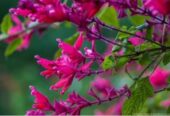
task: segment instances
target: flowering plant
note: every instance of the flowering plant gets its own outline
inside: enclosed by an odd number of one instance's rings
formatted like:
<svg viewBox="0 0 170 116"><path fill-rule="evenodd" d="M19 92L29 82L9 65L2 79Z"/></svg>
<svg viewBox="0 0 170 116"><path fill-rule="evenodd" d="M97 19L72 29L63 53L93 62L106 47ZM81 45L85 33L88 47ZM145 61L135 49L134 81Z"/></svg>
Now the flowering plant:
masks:
<svg viewBox="0 0 170 116"><path fill-rule="evenodd" d="M120 114L130 115L139 113L140 114L145 104L148 99L153 99L156 94L165 91L169 91L169 84L170 70L167 68L170 61L170 43L169 39L170 19L170 0L73 0L69 1L65 0L19 0L17 7L9 10L10 13L5 16L1 24L1 31L0 40L8 44L5 54L6 58L15 51L22 51L28 48L32 37L37 31L39 35L45 32L49 28L55 28L59 29L63 23L70 23L76 27L77 31L74 35L65 41L59 38L56 39L59 50L55 53L55 58L50 60L35 54L36 63L45 69L39 74L48 79L54 77L58 79L55 84L51 85L49 89L56 92L61 95L65 94L72 85L74 80L82 81L86 78L91 78L89 89L86 93L94 99L91 100L86 98L75 91L70 92L66 99L50 101L48 97L44 95L35 88L35 86L30 85L31 95L35 98L31 110L26 111L26 115L43 115L47 114L58 115L80 115L82 110L93 105L101 105L106 102L111 102L115 100L115 103L105 112L97 110L95 115L122 115ZM111 78L118 74L122 74L123 72L126 74L125 78L129 78L131 82L125 84L118 88L111 82ZM106 49L103 53L97 49L98 45L98 41L102 42L102 45L106 45ZM170 106L170 100L165 100L160 103L161 106L167 108ZM128 21L128 23L124 25L123 21ZM88 46L84 44L88 42Z"/></svg>

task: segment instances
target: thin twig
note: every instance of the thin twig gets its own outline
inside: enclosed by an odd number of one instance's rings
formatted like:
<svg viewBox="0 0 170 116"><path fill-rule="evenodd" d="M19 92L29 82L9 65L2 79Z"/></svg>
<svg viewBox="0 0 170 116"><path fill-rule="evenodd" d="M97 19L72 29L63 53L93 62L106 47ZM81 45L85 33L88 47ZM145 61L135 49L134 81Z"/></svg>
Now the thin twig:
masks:
<svg viewBox="0 0 170 116"><path fill-rule="evenodd" d="M156 52L156 51L162 51L164 52L168 50L170 50L170 47L165 47L165 48L160 47L160 48L147 49L142 51L139 51L131 54L125 54L125 55L118 56L118 55L114 57L121 58L121 57L132 57L132 56L138 56L147 52L147 53ZM164 51L164 50L166 50Z"/></svg>
<svg viewBox="0 0 170 116"><path fill-rule="evenodd" d="M144 40L146 40L159 46L164 47L164 46L159 43L156 42L151 39L145 38L139 35L132 33L131 33L127 31L122 30L118 28L108 25L104 23L98 19L97 18L93 20L96 20L94 21L100 24L102 26L108 28L108 29L117 31L123 33L133 36L140 38Z"/></svg>
<svg viewBox="0 0 170 116"><path fill-rule="evenodd" d="M29 27L23 30L11 35L8 35L4 37L0 37L0 41L2 41L9 38L16 37L17 37L23 34L28 31L32 30L33 29L37 29L43 27L47 27L49 25L47 24L37 24L37 25Z"/></svg>

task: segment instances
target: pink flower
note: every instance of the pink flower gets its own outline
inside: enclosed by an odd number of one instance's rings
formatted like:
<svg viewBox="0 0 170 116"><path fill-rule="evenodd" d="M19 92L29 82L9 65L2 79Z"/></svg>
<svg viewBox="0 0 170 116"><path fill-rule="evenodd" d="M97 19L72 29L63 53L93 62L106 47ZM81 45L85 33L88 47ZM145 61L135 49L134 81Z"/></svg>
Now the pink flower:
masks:
<svg viewBox="0 0 170 116"><path fill-rule="evenodd" d="M35 98L33 106L33 108L36 108L33 110L28 110L26 113L26 115L30 116L31 115L45 115L46 113L49 114L49 110L50 111L52 115L65 115L70 113L71 109L69 106L70 103L65 102L61 101L55 101L53 105L51 105L51 104L46 96L45 96L37 90L36 89L35 87L31 86L30 85L31 92L31 96L32 94Z"/></svg>
<svg viewBox="0 0 170 116"><path fill-rule="evenodd" d="M80 64L83 60L84 62L84 58L81 52L80 53L80 49L83 43L83 38L81 33L80 35L77 39L77 40L74 45L74 46L69 45L69 44L64 42L59 39L57 39L57 40L59 44L58 43L59 48L63 49L62 50L62 54L65 55L69 56L70 59L73 63L78 64Z"/></svg>
<svg viewBox="0 0 170 116"><path fill-rule="evenodd" d="M166 100L165 100L160 103L160 105L166 108L168 108L170 105L170 98Z"/></svg>
<svg viewBox="0 0 170 116"><path fill-rule="evenodd" d="M116 94L116 92L115 92L113 87L110 81L101 77L96 77L94 81L92 81L91 86L91 87L96 89L99 93L102 93L102 95L106 96L110 96L109 97L113 95L117 95ZM112 95L108 95L111 93Z"/></svg>
<svg viewBox="0 0 170 116"><path fill-rule="evenodd" d="M158 67L153 73L150 77L151 78L149 78L151 83L154 88L155 89L159 89L163 87L166 87L168 83L169 82L167 82L170 75L170 71L166 70L162 68Z"/></svg>
<svg viewBox="0 0 170 116"><path fill-rule="evenodd" d="M77 104L78 105L84 105L89 103L86 99L82 97L78 94L75 92L71 92L73 93L69 94L69 96L67 100L67 102L71 103L71 105Z"/></svg>
<svg viewBox="0 0 170 116"><path fill-rule="evenodd" d="M38 109L39 110L29 110L26 112L26 116L31 116L40 115L38 116L43 115L44 115L46 114L42 111Z"/></svg>
<svg viewBox="0 0 170 116"><path fill-rule="evenodd" d="M21 15L21 16L30 18L33 21L37 20L38 22L45 23L50 23L63 21L67 20L68 16L67 15L67 9L68 9L66 5L60 2L60 0L32 0L20 0L19 3L18 8L14 8L10 9L10 13L11 12L16 15Z"/></svg>
<svg viewBox="0 0 170 116"><path fill-rule="evenodd" d="M10 37L8 38L4 41L10 44L11 43L16 39L20 38L22 39L22 43L21 44L17 49L18 50L20 50L28 48L30 43L30 40L32 36L33 31L22 33L24 34L18 34L16 33L20 32L24 30L24 28L22 23L17 16L13 15L11 17L13 21L15 24L15 26L14 26L8 30L8 35L12 37Z"/></svg>
<svg viewBox="0 0 170 116"><path fill-rule="evenodd" d="M55 113L53 114L58 115L66 115L71 109L70 107L69 109L68 103L61 101L57 102L59 101L55 101L54 103Z"/></svg>
<svg viewBox="0 0 170 116"><path fill-rule="evenodd" d="M140 44L144 43L144 40L138 37L132 37L127 40L133 45L136 46L142 45ZM143 34L141 32L137 32L137 35L141 36Z"/></svg>
<svg viewBox="0 0 170 116"><path fill-rule="evenodd" d="M69 20L74 23L78 25L80 26L78 27L83 27L87 25L88 24L88 20L92 18L100 9L102 7L103 3L100 2L102 1L86 0L76 0L76 2L73 2L71 9L71 12L69 16Z"/></svg>
<svg viewBox="0 0 170 116"><path fill-rule="evenodd" d="M153 10L153 14L155 14L159 13L163 15L167 15L170 14L170 9L169 4L170 6L170 0L145 0L145 4L144 2L145 7L151 10L152 12Z"/></svg>
<svg viewBox="0 0 170 116"><path fill-rule="evenodd" d="M109 3L113 6L114 6L117 11L119 16L117 17L121 18L127 16L126 10L129 8L134 9L137 7L138 3L138 1L136 0L109 0Z"/></svg>
<svg viewBox="0 0 170 116"><path fill-rule="evenodd" d="M31 95L35 97L33 106L32 107L37 109L44 110L53 110L53 108L48 99L48 98L38 91L34 86L30 86L31 91Z"/></svg>
<svg viewBox="0 0 170 116"><path fill-rule="evenodd" d="M61 88L62 89L61 94L64 94L67 89L71 86L72 82L75 77L79 79L79 80L83 78L88 75L89 75L91 64L92 66L93 61L88 61L90 62L85 63L85 58L81 52L80 49L83 43L84 38L81 32L79 36L77 39L77 40L73 46L69 45L69 44L64 42L59 39L57 40L59 43L59 48L63 49L62 50L62 55L58 58L52 61L42 58L39 56L35 56L35 58L39 60L36 62L46 69L45 71L41 72L41 75L45 76L47 78L52 76L53 75L57 75L59 79L59 81L50 87L50 89L56 91Z"/></svg>
<svg viewBox="0 0 170 116"><path fill-rule="evenodd" d="M125 100L124 99L120 99L119 101L107 109L105 112L97 110L95 114L98 116L99 115L121 115L122 114L122 110L123 104Z"/></svg>
<svg viewBox="0 0 170 116"><path fill-rule="evenodd" d="M41 71L41 75L45 76L47 78L53 75L57 75L58 76L60 80L55 84L50 87L51 90L55 90L56 91L60 88L62 88L62 92L61 92L62 94L68 89L72 82L76 72L76 70L73 63L72 63L70 58L68 56L64 55L61 56L61 57L53 61L50 61L45 59L38 56L35 57L38 59L38 63L45 68L46 68L46 70L42 72Z"/></svg>

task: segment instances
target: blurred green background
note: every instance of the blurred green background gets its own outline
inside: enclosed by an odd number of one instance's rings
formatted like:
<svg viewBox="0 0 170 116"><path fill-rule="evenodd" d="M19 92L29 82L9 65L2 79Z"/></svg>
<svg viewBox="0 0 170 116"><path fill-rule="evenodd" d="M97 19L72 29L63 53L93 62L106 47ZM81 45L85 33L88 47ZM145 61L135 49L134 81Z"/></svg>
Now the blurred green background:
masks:
<svg viewBox="0 0 170 116"><path fill-rule="evenodd" d="M44 77L40 76L40 72L44 69L40 67L40 66L36 64L36 61L33 56L37 54L45 58L52 59L54 58L54 54L57 50L56 38L60 38L65 39L69 37L76 32L76 28L67 24L62 24L59 29L49 29L42 34L41 36L35 33L31 41L30 47L25 50L20 52L16 52L9 57L5 57L4 52L6 47L6 43L0 42L0 115L7 114L9 115L14 114L25 114L26 111L31 108L34 99L30 94L29 85L34 85L36 88L49 97L52 103L55 99L59 100L61 99L65 99L68 93L74 90L78 92L86 97L90 99L87 93L88 88L93 77L88 77L79 82L75 80L70 88L66 94L62 96L57 92L49 91L49 86L54 83L57 79L53 78L46 80ZM2 21L3 16L8 13L8 9L12 7L16 7L18 0L0 0L0 21ZM161 94L166 95L167 93L158 94L156 98L157 102L150 100L147 103L144 112L154 112L159 113L165 111L159 107L155 107L160 100L165 98L167 98L166 96L163 98ZM126 83L130 83L130 79L129 81L128 78L124 79L122 78L127 74L122 74L120 75L114 75L115 79L114 77L112 80L116 87L120 87ZM110 104L105 104L97 107L95 106L83 110L82 114L93 114L95 110L99 108L101 109L105 109L113 103L108 103ZM105 48L105 44L98 42L97 50L102 52ZM122 21L121 24L122 25L126 23L127 26L127 21ZM113 33L109 35L113 37ZM86 42L85 45L89 45ZM148 111L147 107L150 107Z"/></svg>

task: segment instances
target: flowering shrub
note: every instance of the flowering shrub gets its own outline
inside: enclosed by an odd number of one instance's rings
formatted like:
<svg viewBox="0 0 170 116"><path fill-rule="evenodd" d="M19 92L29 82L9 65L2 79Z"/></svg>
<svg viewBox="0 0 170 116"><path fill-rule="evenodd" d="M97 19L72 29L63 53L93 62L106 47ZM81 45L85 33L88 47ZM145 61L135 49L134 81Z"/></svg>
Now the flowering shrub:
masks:
<svg viewBox="0 0 170 116"><path fill-rule="evenodd" d="M165 91L169 91L169 84L170 70L167 68L170 61L170 43L169 39L170 19L170 0L73 0L69 1L55 0L19 0L17 7L9 10L10 13L5 16L1 24L1 31L0 40L8 44L5 55L7 57L16 51L22 51L28 48L32 37L37 32L40 34L46 32L46 28L58 26L58 30L62 23L70 23L77 27L77 32L71 37L65 41L59 38L56 39L59 49L56 53L55 58L50 60L37 55L35 57L37 64L41 65L44 69L40 74L47 79L54 77L58 79L56 83L50 86L50 90L62 95L71 87L74 80L83 81L84 78L91 78L89 89L86 93L94 99L91 100L86 98L74 91L68 94L67 99L55 100L51 102L48 97L39 92L34 86L30 85L31 94L34 98L34 103L31 109L26 112L26 115L43 115L47 114L56 115L80 115L82 110L93 105L101 105L106 102L116 101L105 111L96 110L96 115L117 115L126 114L124 115L140 114L148 99L154 99L156 94ZM117 74L122 74L123 72L128 76L125 76L133 81L118 88L112 83L111 78ZM99 40L104 45L106 45L106 49L104 53L97 50ZM169 108L170 104L170 99L160 102L161 107ZM124 21L130 21L131 24L127 25L122 23ZM107 33L110 33L115 36L109 37ZM88 46L84 44L86 42Z"/></svg>

